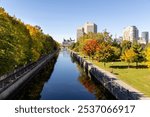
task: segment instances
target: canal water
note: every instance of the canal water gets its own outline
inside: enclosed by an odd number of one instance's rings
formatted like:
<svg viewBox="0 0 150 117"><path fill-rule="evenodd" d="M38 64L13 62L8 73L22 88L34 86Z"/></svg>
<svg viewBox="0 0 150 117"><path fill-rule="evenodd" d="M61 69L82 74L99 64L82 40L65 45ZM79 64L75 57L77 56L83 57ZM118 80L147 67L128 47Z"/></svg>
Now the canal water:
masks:
<svg viewBox="0 0 150 117"><path fill-rule="evenodd" d="M70 55L70 53L64 49L62 49L59 54L57 59L57 56L44 67L37 75L32 78L32 80L27 83L13 98L14 99L23 99L28 100L26 99L34 100L32 99L49 100L87 100L106 99L116 99L99 83L93 77L92 79L88 77L84 71L73 59Z"/></svg>

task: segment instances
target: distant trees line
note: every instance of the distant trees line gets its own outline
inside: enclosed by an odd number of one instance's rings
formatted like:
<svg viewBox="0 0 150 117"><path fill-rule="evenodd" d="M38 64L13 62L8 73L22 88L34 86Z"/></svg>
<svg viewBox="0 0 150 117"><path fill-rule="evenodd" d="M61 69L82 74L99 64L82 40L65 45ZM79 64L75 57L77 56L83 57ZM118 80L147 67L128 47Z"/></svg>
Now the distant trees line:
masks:
<svg viewBox="0 0 150 117"><path fill-rule="evenodd" d="M120 61L124 61L128 63L128 68L130 64L131 63L135 62L137 67L138 67L138 63L145 62L148 67L150 67L150 46L148 45L144 46L136 42L130 43L132 42L128 41L125 40L120 43L117 43L116 40L113 40L111 35L106 31L100 33L94 34L96 33L90 33L86 34L78 39L79 40L70 47L70 48L77 52L81 52L83 54L88 56L94 60L98 60L96 61L103 62L105 66L107 62Z"/></svg>
<svg viewBox="0 0 150 117"><path fill-rule="evenodd" d="M58 48L58 43L55 41L53 39L50 35L46 34L43 33L42 29L38 26L33 26L29 24L25 24L19 19L17 19L14 15L13 17L8 14L4 9L0 7L0 76L8 71L15 69L15 67L18 67L28 63L33 62L37 60L44 55L46 55L52 52Z"/></svg>

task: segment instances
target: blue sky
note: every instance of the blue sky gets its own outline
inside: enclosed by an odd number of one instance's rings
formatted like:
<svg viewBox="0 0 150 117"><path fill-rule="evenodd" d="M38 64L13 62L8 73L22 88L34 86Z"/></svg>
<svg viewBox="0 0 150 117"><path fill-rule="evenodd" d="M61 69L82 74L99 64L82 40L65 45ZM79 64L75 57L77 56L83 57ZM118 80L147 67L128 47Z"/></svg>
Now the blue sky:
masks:
<svg viewBox="0 0 150 117"><path fill-rule="evenodd" d="M18 19L19 17L23 22L28 23L33 25L37 25L41 26L44 32L49 34L56 40L60 42L62 42L63 38L76 38L76 31L77 27L81 26L87 21L96 23L98 26L98 31L100 32L106 29L113 35L117 34L117 36L122 36L122 32L123 28L129 25L135 25L139 29L140 33L143 31L150 31L150 0L0 0L0 6L4 7L7 12L11 15L15 15Z"/></svg>

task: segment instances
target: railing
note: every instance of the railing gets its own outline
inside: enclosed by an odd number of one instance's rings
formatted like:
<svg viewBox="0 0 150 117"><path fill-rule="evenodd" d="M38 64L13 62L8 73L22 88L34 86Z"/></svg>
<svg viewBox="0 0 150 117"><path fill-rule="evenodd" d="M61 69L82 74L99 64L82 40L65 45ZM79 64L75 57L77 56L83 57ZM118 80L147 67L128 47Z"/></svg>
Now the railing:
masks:
<svg viewBox="0 0 150 117"><path fill-rule="evenodd" d="M45 60L47 60L52 57L54 57L52 56L56 53L54 51L54 53L47 56L44 56L42 57L38 60L36 62L30 63L19 68L15 70L0 77L0 93L2 92L16 82L16 81L29 72L39 64Z"/></svg>

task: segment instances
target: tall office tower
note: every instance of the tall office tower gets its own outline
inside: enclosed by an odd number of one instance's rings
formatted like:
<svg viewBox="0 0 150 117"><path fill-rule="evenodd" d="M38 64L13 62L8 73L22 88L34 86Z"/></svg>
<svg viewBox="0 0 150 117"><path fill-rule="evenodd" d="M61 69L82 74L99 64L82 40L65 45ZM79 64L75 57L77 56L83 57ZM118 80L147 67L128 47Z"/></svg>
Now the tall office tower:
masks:
<svg viewBox="0 0 150 117"><path fill-rule="evenodd" d="M123 34L123 40L127 40L133 42L134 40L138 41L139 37L139 32L136 26L129 26L125 28L124 27Z"/></svg>
<svg viewBox="0 0 150 117"><path fill-rule="evenodd" d="M145 41L146 44L149 43L149 32L142 32L142 40Z"/></svg>
<svg viewBox="0 0 150 117"><path fill-rule="evenodd" d="M96 24L87 22L84 26L84 31L86 34L90 32L97 33L97 25Z"/></svg>
<svg viewBox="0 0 150 117"><path fill-rule="evenodd" d="M84 35L84 28L83 27L79 27L77 30L77 39L78 39Z"/></svg>

